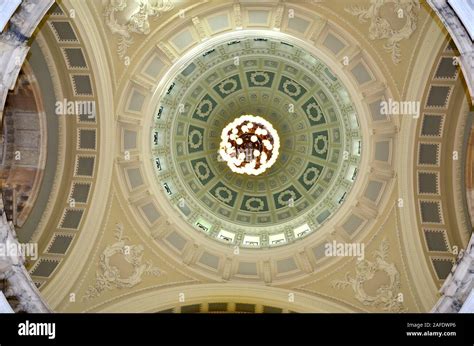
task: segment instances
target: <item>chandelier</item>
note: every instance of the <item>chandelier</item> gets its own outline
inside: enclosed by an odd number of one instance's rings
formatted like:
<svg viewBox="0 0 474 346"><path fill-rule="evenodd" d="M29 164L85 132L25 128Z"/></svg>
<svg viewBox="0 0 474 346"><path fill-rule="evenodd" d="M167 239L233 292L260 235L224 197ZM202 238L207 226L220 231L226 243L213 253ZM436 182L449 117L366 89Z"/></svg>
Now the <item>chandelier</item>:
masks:
<svg viewBox="0 0 474 346"><path fill-rule="evenodd" d="M264 172L274 164L278 156L280 144L278 135L276 131L270 123L261 117L250 115L243 115L228 124L222 131L220 147L219 152L220 156L227 164L232 171L239 174L258 175Z"/></svg>

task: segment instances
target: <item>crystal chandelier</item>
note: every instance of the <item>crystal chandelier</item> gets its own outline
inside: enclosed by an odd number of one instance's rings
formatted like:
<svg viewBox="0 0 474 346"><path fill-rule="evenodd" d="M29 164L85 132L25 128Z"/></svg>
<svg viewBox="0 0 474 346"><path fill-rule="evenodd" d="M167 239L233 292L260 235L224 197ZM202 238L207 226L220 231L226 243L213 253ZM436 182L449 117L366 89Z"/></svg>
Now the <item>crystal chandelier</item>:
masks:
<svg viewBox="0 0 474 346"><path fill-rule="evenodd" d="M258 175L264 172L275 163L279 153L280 144L278 135L276 131L270 123L261 117L250 115L243 115L228 124L222 131L220 147L219 152L220 156L227 164L232 171L239 174Z"/></svg>

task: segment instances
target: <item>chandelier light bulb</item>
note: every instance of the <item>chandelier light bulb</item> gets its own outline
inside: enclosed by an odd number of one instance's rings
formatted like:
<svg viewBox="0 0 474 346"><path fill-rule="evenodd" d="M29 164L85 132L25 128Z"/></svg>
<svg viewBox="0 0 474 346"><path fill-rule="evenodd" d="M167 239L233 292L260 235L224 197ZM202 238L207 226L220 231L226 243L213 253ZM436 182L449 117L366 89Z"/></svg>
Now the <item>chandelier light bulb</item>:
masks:
<svg viewBox="0 0 474 346"><path fill-rule="evenodd" d="M250 115L242 115L229 124L222 130L220 147L219 151L220 155L232 171L239 174L258 175L264 172L274 164L279 154L280 143L278 134L271 124L261 117Z"/></svg>

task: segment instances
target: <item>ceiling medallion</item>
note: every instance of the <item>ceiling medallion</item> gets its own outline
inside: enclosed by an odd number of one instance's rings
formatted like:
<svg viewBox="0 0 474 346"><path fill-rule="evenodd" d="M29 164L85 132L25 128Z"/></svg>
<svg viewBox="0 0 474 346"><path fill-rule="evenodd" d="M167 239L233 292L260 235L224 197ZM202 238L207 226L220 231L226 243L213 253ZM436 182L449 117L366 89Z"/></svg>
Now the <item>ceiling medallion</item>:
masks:
<svg viewBox="0 0 474 346"><path fill-rule="evenodd" d="M230 123L222 130L220 148L219 150L220 158L227 163L228 167L235 173L251 175L258 175L264 172L275 163L279 153L280 142L279 137L277 132L270 123L261 117L250 115L243 115Z"/></svg>

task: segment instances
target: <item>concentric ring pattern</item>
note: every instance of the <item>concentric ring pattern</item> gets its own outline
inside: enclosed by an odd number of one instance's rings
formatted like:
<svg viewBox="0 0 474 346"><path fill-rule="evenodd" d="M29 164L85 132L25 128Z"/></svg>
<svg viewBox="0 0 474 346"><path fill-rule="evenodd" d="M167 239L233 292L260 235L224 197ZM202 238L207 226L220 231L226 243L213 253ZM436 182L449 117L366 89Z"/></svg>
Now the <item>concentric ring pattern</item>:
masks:
<svg viewBox="0 0 474 346"><path fill-rule="evenodd" d="M345 200L356 178L362 150L358 118L355 108L345 87L327 65L304 49L277 39L261 37L235 40L216 45L213 49L200 52L170 80L157 108L152 135L152 148L157 180L164 188L171 202L193 227L223 242L246 247L263 247L287 244L316 230L332 215ZM280 155L276 163L263 174L255 177L233 173L218 156L221 131L230 121L244 114L252 114L264 118L274 126L280 137Z"/></svg>

